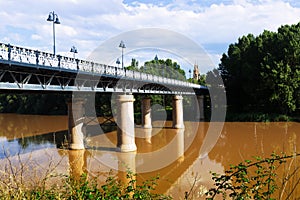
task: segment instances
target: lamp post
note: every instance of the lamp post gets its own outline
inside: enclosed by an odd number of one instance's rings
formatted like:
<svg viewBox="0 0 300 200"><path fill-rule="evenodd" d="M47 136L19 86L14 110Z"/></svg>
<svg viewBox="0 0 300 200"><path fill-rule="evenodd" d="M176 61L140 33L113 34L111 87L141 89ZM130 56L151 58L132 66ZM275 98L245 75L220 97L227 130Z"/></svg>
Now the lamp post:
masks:
<svg viewBox="0 0 300 200"><path fill-rule="evenodd" d="M120 62L119 58L117 58L116 63L118 66L119 67Z"/></svg>
<svg viewBox="0 0 300 200"><path fill-rule="evenodd" d="M50 12L47 20L48 21L53 23L53 53L55 56L56 51L55 53L55 24L60 24L60 22L57 14L54 13L54 11L52 12Z"/></svg>
<svg viewBox="0 0 300 200"><path fill-rule="evenodd" d="M123 55L124 48L126 48L125 44L122 40L119 45L120 48L122 48L122 69L124 69Z"/></svg>
<svg viewBox="0 0 300 200"><path fill-rule="evenodd" d="M78 53L77 48L74 46L72 46L70 50L71 53L73 53L73 57L75 60L75 54Z"/></svg>

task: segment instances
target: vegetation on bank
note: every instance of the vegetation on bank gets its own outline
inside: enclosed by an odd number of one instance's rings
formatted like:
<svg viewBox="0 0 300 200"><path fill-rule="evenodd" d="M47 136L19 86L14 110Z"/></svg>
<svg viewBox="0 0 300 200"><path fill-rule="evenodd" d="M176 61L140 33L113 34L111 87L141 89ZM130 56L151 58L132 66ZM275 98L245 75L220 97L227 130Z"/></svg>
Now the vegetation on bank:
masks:
<svg viewBox="0 0 300 200"><path fill-rule="evenodd" d="M235 43L229 46L227 54L223 54L218 70L219 70L223 79L227 95L227 103L230 108L228 113L260 113L267 114L274 113L278 115L299 115L300 99L300 23L293 25L286 25L282 26L275 32L265 30L264 32L257 36L250 34L243 36Z"/></svg>
<svg viewBox="0 0 300 200"><path fill-rule="evenodd" d="M11 159L7 156L8 163L4 171L0 171L0 199L14 199L18 200L25 199L41 200L52 199L75 199L80 200L93 199L140 199L171 199L174 197L164 194L159 194L155 192L157 186L158 176L144 181L141 185L137 185L136 179L136 175L130 171L126 172L127 182L120 181L117 176L111 172L107 177L103 184L99 184L96 177L89 177L84 173L81 177L77 177L62 175L54 175L54 171L59 163L48 167L46 174L39 176L40 180L36 180L32 182L26 181L26 170L30 170L31 175L35 173L34 168L30 167L30 161L21 161L20 156L21 167L15 168ZM285 155L285 154L278 155L274 153L269 157L265 158L258 157L254 157L254 160L246 160L236 165L231 165L229 169L223 174L219 174L212 172L212 178L214 182L214 187L208 189L203 194L196 185L199 182L195 176L194 184L192 184L191 189L175 199L180 198L187 200L203 197L209 200L224 198L226 199L299 199L300 195L300 173L299 158L300 154ZM53 185L49 185L51 179L56 179Z"/></svg>
<svg viewBox="0 0 300 200"><path fill-rule="evenodd" d="M97 199L101 200L132 199L140 200L147 199L171 199L169 195L160 194L155 191L158 184L159 176L147 179L142 182L137 183L137 175L128 169L125 173L112 170L108 172L94 171L89 173L85 167L81 165L77 165L78 157L73 161L69 161L69 166L64 166L65 158L58 159L45 150L43 154L43 163L38 162L40 158L36 158L32 153L25 155L19 153L12 157L9 151L3 149L5 158L1 159L0 172L0 199L7 200L13 199L18 200L30 199L35 200L46 200L50 199L57 200L65 199L72 200L93 200ZM65 153L71 153L67 149Z"/></svg>
<svg viewBox="0 0 300 200"><path fill-rule="evenodd" d="M59 115L67 113L67 99L70 99L71 96L66 94L56 94L52 93L50 94L46 94L30 93L32 94L22 93L11 94L9 93L0 94L0 113L8 113L31 114L40 114Z"/></svg>
<svg viewBox="0 0 300 200"><path fill-rule="evenodd" d="M236 113L228 112L226 116L226 122L282 122L299 121L300 119L296 116L291 116L282 114L272 113L251 112L245 113Z"/></svg>
<svg viewBox="0 0 300 200"><path fill-rule="evenodd" d="M285 154L279 155L274 153L268 158L254 157L254 160L246 160L236 165L231 165L230 169L226 170L224 174L219 174L212 172L212 178L215 183L215 187L210 189L206 194L208 200L211 200L221 196L224 199L257 199L261 200L266 199L270 200L275 199L300 199L300 178L299 180L300 172L299 159L296 158L300 156L300 154L286 155Z"/></svg>
<svg viewBox="0 0 300 200"><path fill-rule="evenodd" d="M3 182L0 182L0 199L13 199L17 200L30 199L34 200L59 199L93 200L97 199L102 200L133 199L137 200L152 199L171 199L171 197L167 195L154 193L155 188L157 185L158 176L149 180L144 181L142 185L136 185L136 175L129 171L128 170L127 175L128 183L121 182L118 178L113 175L111 175L106 179L105 184L101 185L98 184L96 179L89 180L86 174L83 174L79 179L68 176L63 178L61 177L63 185L52 185L51 187L47 187L44 185L38 185L31 188L27 188L26 185L18 185L18 187L13 187L14 184L3 184Z"/></svg>

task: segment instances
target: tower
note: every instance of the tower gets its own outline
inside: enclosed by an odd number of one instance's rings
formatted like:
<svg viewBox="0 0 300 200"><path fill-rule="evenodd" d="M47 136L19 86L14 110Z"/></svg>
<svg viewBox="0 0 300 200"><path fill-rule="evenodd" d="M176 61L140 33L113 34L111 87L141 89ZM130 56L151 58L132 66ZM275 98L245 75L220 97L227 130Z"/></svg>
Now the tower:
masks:
<svg viewBox="0 0 300 200"><path fill-rule="evenodd" d="M199 69L197 64L194 64L193 77L194 80L199 80L200 78L200 74Z"/></svg>

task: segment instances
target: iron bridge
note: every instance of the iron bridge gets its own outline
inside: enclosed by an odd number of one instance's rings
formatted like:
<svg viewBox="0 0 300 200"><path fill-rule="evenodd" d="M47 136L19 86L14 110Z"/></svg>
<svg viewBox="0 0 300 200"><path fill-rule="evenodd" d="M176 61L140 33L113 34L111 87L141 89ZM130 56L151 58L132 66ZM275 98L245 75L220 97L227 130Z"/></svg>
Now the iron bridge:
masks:
<svg viewBox="0 0 300 200"><path fill-rule="evenodd" d="M174 94L199 95L207 92L207 87L183 81L130 70L124 69L114 66L83 60L53 54L25 48L8 44L0 43L0 89L2 92L9 91L29 91L52 92L58 91L69 92L74 92L78 91L85 92L112 92L158 94Z"/></svg>

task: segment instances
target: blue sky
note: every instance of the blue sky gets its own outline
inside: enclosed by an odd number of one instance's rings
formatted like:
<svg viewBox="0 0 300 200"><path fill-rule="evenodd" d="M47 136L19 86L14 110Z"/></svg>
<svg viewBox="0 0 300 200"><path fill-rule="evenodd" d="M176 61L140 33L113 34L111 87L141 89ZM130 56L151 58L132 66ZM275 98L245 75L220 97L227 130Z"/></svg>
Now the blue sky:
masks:
<svg viewBox="0 0 300 200"><path fill-rule="evenodd" d="M211 63L203 62L194 57L188 59L185 55L194 54L193 49L184 48L182 56L177 54L172 57L172 48L169 43L166 47L171 49L168 53L153 49L144 52L140 50L129 54L130 44L124 40L128 47L125 51L125 63L129 63L132 57L136 58L142 63L146 60L153 59L156 53L161 58L170 57L179 62L187 72L196 61L200 67L200 71L205 72L217 66L221 55L227 51L228 45L237 41L238 37L250 33L258 35L265 29L275 31L280 25L298 23L300 18L300 3L295 0L210 0L168 0L162 1L156 0L152 1L148 0L43 0L36 1L29 0L0 0L0 42L52 52L52 24L46 21L50 11L55 11L59 17L61 24L56 26L56 50L59 55L73 56L69 51L72 45L76 46L79 52L76 56L83 59L88 58L95 49L104 44L114 44L106 42L115 37L119 39L128 32L146 28L157 28L175 32L182 36L186 37L202 47L212 61ZM121 54L117 43L112 49L117 54ZM181 45L179 40L175 45L180 49ZM134 39L140 37L132 32ZM158 36L162 42L167 39ZM183 60L190 60L182 64Z"/></svg>

